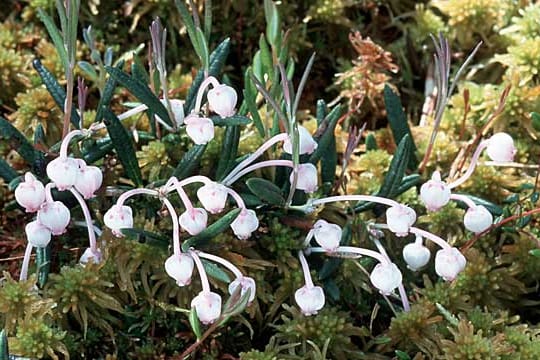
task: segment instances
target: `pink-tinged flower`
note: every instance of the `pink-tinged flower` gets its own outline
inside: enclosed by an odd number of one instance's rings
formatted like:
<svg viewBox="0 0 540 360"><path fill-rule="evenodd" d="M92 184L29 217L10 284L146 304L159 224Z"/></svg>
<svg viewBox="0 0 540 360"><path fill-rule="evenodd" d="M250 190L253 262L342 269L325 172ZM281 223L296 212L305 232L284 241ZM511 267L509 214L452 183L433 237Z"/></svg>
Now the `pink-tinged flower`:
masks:
<svg viewBox="0 0 540 360"><path fill-rule="evenodd" d="M393 263L378 263L375 267L371 273L370 276L371 283L378 289L381 294L386 295L390 295L402 282L402 275L398 267Z"/></svg>
<svg viewBox="0 0 540 360"><path fill-rule="evenodd" d="M441 181L441 177L439 172L435 171L432 176L431 180L428 181L421 186L420 193L420 197L422 201L426 207L429 211L437 211L447 204L450 200L451 190L445 182Z"/></svg>
<svg viewBox="0 0 540 360"><path fill-rule="evenodd" d="M212 214L216 214L220 212L224 209L226 202L228 194L227 188L223 185L215 182L205 184L205 185L199 188L197 192L197 196L199 200L205 209Z"/></svg>
<svg viewBox="0 0 540 360"><path fill-rule="evenodd" d="M59 157L49 163L46 168L46 172L48 176L55 184L58 189L62 191L67 189L74 185L79 174L79 164L75 159L71 158L65 158Z"/></svg>
<svg viewBox="0 0 540 360"><path fill-rule="evenodd" d="M26 212L34 212L38 210L45 200L45 192L43 184L38 180L29 172L25 173L25 178L24 182L21 182L15 190L15 198L18 204L25 208Z"/></svg>
<svg viewBox="0 0 540 360"><path fill-rule="evenodd" d="M88 263L92 263L99 264L103 259L103 255L101 251L102 250L97 249L94 252L91 248L87 248L82 255L79 260L79 263L84 265Z"/></svg>
<svg viewBox="0 0 540 360"><path fill-rule="evenodd" d="M312 286L304 285L295 292L295 300L304 315L308 316L317 314L317 312L323 308L325 304L325 297L324 292L322 288L318 286Z"/></svg>
<svg viewBox="0 0 540 360"><path fill-rule="evenodd" d="M455 279L460 272L465 268L466 262L465 258L457 248L453 247L439 250L436 254L435 261L435 270L437 274L447 281L451 281Z"/></svg>
<svg viewBox="0 0 540 360"><path fill-rule="evenodd" d="M417 242L415 242L406 245L403 249L403 257L406 263L408 268L413 271L416 271L425 266L429 261L431 254L428 248L422 244Z"/></svg>
<svg viewBox="0 0 540 360"><path fill-rule="evenodd" d="M513 138L509 134L502 132L494 134L488 141L487 153L491 160L498 162L512 162L517 151L514 145Z"/></svg>
<svg viewBox="0 0 540 360"><path fill-rule="evenodd" d="M122 236L121 229L133 227L133 219L132 210L130 207L123 205L114 205L104 214L104 222L107 227L111 229L114 235L118 236Z"/></svg>
<svg viewBox="0 0 540 360"><path fill-rule="evenodd" d="M206 229L207 225L208 216L206 211L202 208L194 208L190 210L187 210L179 216L179 223L181 227L185 230L191 235L195 235Z"/></svg>
<svg viewBox="0 0 540 360"><path fill-rule="evenodd" d="M235 109L237 101L237 94L234 88L224 84L220 84L208 92L207 97L209 105L211 111L215 112L223 118L233 116L235 113Z"/></svg>
<svg viewBox="0 0 540 360"><path fill-rule="evenodd" d="M299 154L309 154L313 153L318 146L317 142L313 138L308 130L305 127L298 125L300 143L299 146ZM291 154L293 153L292 143L289 136L284 142L283 145L283 149L286 153Z"/></svg>
<svg viewBox="0 0 540 360"><path fill-rule="evenodd" d="M191 114L184 119L184 123L186 126L186 131L188 136L192 139L195 144L200 145L206 144L214 138L214 124L210 118L200 117L194 114Z"/></svg>
<svg viewBox="0 0 540 360"><path fill-rule="evenodd" d="M79 166L79 174L77 177L74 185L77 191L81 193L86 200L95 196L95 192L101 187L103 176L101 171L98 167L94 166L87 166L85 162L81 159L77 159Z"/></svg>
<svg viewBox="0 0 540 360"><path fill-rule="evenodd" d="M189 254L182 253L178 255L173 255L168 258L165 262L165 269L168 275L176 281L177 285L182 286L188 285L191 283L191 279L194 267L194 262L193 258Z"/></svg>
<svg viewBox="0 0 540 360"><path fill-rule="evenodd" d="M39 210L37 214L37 219L41 224L45 226L50 230L53 235L60 235L64 233L70 221L70 211L62 202L58 201L51 202L47 202L43 203Z"/></svg>
<svg viewBox="0 0 540 360"><path fill-rule="evenodd" d="M51 231L45 226L36 220L31 222L30 222L25 226L25 230L28 242L34 247L43 248L47 246L51 240Z"/></svg>
<svg viewBox="0 0 540 360"><path fill-rule="evenodd" d="M195 308L197 315L198 319L204 324L210 324L216 321L220 317L221 313L222 300L218 293L201 291L191 302L191 307Z"/></svg>
<svg viewBox="0 0 540 360"><path fill-rule="evenodd" d="M250 292L248 303L250 303L254 300L256 292L256 284L254 279L250 277L242 276L243 277L238 277L229 284L228 288L229 294L232 295L238 286L241 286L241 295L242 297L249 288Z"/></svg>
<svg viewBox="0 0 540 360"><path fill-rule="evenodd" d="M316 191L318 187L318 177L317 168L312 164L310 163L298 164L298 177L296 185L297 189L305 191L307 193L312 193ZM291 173L290 180L292 184L293 178L293 173Z"/></svg>
<svg viewBox="0 0 540 360"><path fill-rule="evenodd" d="M232 222L230 226L236 236L240 239L244 240L249 238L253 232L257 230L259 226L259 221L255 211L250 209L243 209L240 213L233 222Z"/></svg>
<svg viewBox="0 0 540 360"><path fill-rule="evenodd" d="M391 207L386 210L387 224L390 230L400 237L408 235L409 231L409 228L413 225L416 220L416 215L415 211L411 208L405 205L400 204Z"/></svg>
<svg viewBox="0 0 540 360"><path fill-rule="evenodd" d="M315 222L313 227L315 240L322 248L328 252L332 252L336 250L339 246L342 235L342 230L340 226L336 224L329 223L322 219Z"/></svg>
<svg viewBox="0 0 540 360"><path fill-rule="evenodd" d="M183 101L178 99L170 99L169 101L174 119L172 119L178 127L184 123L184 116L185 118L184 112ZM161 99L162 104L167 107L167 102L165 99ZM156 115L159 119L163 121L160 117Z"/></svg>
<svg viewBox="0 0 540 360"><path fill-rule="evenodd" d="M493 216L485 207L481 205L477 205L477 206L469 208L465 214L464 219L464 225L466 229L473 232L477 234L482 232L486 230L492 225L493 221Z"/></svg>

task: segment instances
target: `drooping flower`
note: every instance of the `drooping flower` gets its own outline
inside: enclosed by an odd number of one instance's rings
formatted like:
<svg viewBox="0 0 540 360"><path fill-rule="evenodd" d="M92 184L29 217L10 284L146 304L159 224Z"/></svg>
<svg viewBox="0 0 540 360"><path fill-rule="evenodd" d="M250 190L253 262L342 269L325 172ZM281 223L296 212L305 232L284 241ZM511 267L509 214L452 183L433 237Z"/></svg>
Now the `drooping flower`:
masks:
<svg viewBox="0 0 540 360"><path fill-rule="evenodd" d="M45 192L43 184L38 180L36 179L34 175L29 172L25 173L25 181L20 183L15 190L15 198L18 204L25 208L26 212L34 212L38 210L45 200Z"/></svg>
<svg viewBox="0 0 540 360"><path fill-rule="evenodd" d="M130 207L123 205L114 205L104 214L104 222L107 227L111 229L113 233L117 236L121 236L122 234L120 230L126 228L133 228L133 219L132 210Z"/></svg>
<svg viewBox="0 0 540 360"><path fill-rule="evenodd" d="M212 214L216 214L220 212L224 209L226 202L228 194L227 188L223 185L215 182L205 184L205 185L199 188L197 192L197 196L199 200L205 209Z"/></svg>
<svg viewBox="0 0 540 360"><path fill-rule="evenodd" d="M402 275L398 267L393 263L380 263L375 266L370 275L370 280L375 287L379 290L381 294L386 295L391 294L402 282Z"/></svg>
<svg viewBox="0 0 540 360"><path fill-rule="evenodd" d="M400 237L405 236L409 233L409 228L413 225L416 220L416 215L415 211L411 208L405 205L400 204L390 207L386 210L387 224L390 230Z"/></svg>
<svg viewBox="0 0 540 360"><path fill-rule="evenodd" d="M333 252L339 247L342 235L342 230L340 226L336 224L329 223L322 219L315 222L313 227L315 240L322 248L329 252Z"/></svg>
<svg viewBox="0 0 540 360"><path fill-rule="evenodd" d="M455 279L460 272L465 268L466 262L465 258L457 248L453 247L439 250L436 254L435 259L435 270L437 274L447 281L451 281Z"/></svg>
<svg viewBox="0 0 540 360"><path fill-rule="evenodd" d="M406 263L408 268L413 271L416 271L425 266L429 261L431 254L428 248L424 246L421 242L415 242L406 245L403 249L403 257Z"/></svg>
<svg viewBox="0 0 540 360"><path fill-rule="evenodd" d="M312 193L316 191L318 187L318 179L317 168L313 164L309 163L298 164L298 177L296 185L297 189L305 191L307 193ZM292 172L290 176L290 181L292 182L294 177Z"/></svg>
<svg viewBox="0 0 540 360"><path fill-rule="evenodd" d="M304 315L308 316L317 314L317 312L323 308L325 304L325 297L323 289L319 286L308 286L307 284L295 291L295 300Z"/></svg>
<svg viewBox="0 0 540 360"><path fill-rule="evenodd" d="M82 194L85 199L91 198L95 196L95 192L101 187L103 176L101 171L98 167L94 166L87 166L85 162L81 159L77 159L79 166L79 173L74 184L75 188Z"/></svg>
<svg viewBox="0 0 540 360"><path fill-rule="evenodd" d="M51 231L45 226L35 219L34 221L30 222L25 226L25 230L28 242L34 247L43 248L47 246L51 240Z"/></svg>
<svg viewBox="0 0 540 360"><path fill-rule="evenodd" d="M46 171L47 175L55 184L58 189L62 191L67 189L74 185L79 175L79 164L75 159L67 157L68 158L59 157L47 164Z"/></svg>
<svg viewBox="0 0 540 360"><path fill-rule="evenodd" d="M168 275L176 281L177 285L182 286L188 285L191 283L191 279L193 272L194 266L194 262L193 258L189 254L182 253L178 255L173 255L168 258L165 262L165 269Z"/></svg>
<svg viewBox="0 0 540 360"><path fill-rule="evenodd" d="M184 123L186 126L186 132L188 136L192 139L195 144L199 145L203 145L211 141L214 137L214 124L210 118L200 117L194 114L190 114L184 119Z"/></svg>
<svg viewBox="0 0 540 360"><path fill-rule="evenodd" d="M421 186L420 193L420 197L422 201L428 210L433 211L437 211L447 204L450 200L451 190L445 182L441 181L441 177L439 172L435 171L432 176L431 180L428 181Z"/></svg>
<svg viewBox="0 0 540 360"><path fill-rule="evenodd" d="M500 132L495 134L488 140L487 153L491 160L498 162L512 162L517 151L514 145L513 139L508 133Z"/></svg>
<svg viewBox="0 0 540 360"><path fill-rule="evenodd" d="M244 240L249 238L253 232L257 230L259 226L259 221L255 211L250 209L243 209L240 213L233 222L232 222L230 226L236 236L240 239Z"/></svg>
<svg viewBox="0 0 540 360"><path fill-rule="evenodd" d="M37 214L37 220L43 225L49 229L53 235L60 235L64 233L70 221L70 211L62 202L58 201L51 202L46 202L42 204Z"/></svg>
<svg viewBox="0 0 540 360"><path fill-rule="evenodd" d="M220 317L221 313L222 300L220 296L216 293L208 291L202 291L191 301L191 307L195 309L198 317L200 321L204 324L210 324L216 321Z"/></svg>
<svg viewBox="0 0 540 360"><path fill-rule="evenodd" d="M202 208L194 208L190 210L187 210L179 216L179 223L181 227L185 230L191 235L195 235L206 229L207 225L208 216L206 211Z"/></svg>
<svg viewBox="0 0 540 360"><path fill-rule="evenodd" d="M481 205L477 205L477 206L469 208L465 214L464 219L464 225L466 229L473 232L477 234L482 232L486 230L492 225L493 221L493 216L485 207Z"/></svg>
<svg viewBox="0 0 540 360"><path fill-rule="evenodd" d="M211 111L215 112L223 118L233 116L235 113L235 109L237 101L237 94L233 87L223 84L221 84L216 86L208 92L207 97L209 105Z"/></svg>
<svg viewBox="0 0 540 360"><path fill-rule="evenodd" d="M238 286L241 286L241 295L242 297L249 288L250 292L248 303L250 303L254 300L256 293L256 284L254 279L250 277L242 276L243 277L238 277L229 284L228 289L230 295L232 295Z"/></svg>
<svg viewBox="0 0 540 360"><path fill-rule="evenodd" d="M172 119L178 127L184 123L184 116L185 118L184 110L183 101L178 99L170 99L169 101L174 119ZM161 99L162 104L167 107L167 103L166 99ZM160 117L156 115L159 119L163 121Z"/></svg>
<svg viewBox="0 0 540 360"><path fill-rule="evenodd" d="M309 154L313 153L318 146L317 142L313 138L309 131L305 127L298 125L299 135L299 154ZM284 141L283 145L283 149L286 153L291 154L293 153L293 149L292 144L290 137Z"/></svg>

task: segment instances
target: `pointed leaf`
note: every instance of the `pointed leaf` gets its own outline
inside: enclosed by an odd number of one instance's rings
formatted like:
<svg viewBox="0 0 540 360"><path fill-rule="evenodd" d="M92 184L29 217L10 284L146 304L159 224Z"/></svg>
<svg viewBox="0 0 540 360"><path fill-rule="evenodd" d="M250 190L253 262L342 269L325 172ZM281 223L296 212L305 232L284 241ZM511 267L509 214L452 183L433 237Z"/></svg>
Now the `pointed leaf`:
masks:
<svg viewBox="0 0 540 360"><path fill-rule="evenodd" d="M226 283L230 282L231 280L228 274L217 265L214 263L204 259L200 259L203 264L204 268L207 273L207 275L213 278Z"/></svg>
<svg viewBox="0 0 540 360"><path fill-rule="evenodd" d="M327 116L323 122L322 126L326 127L322 135L317 139L318 145L317 149L310 155L309 162L315 165L320 159L324 155L328 152L333 140L335 140L334 131L341 114L341 106L337 105Z"/></svg>
<svg viewBox="0 0 540 360"><path fill-rule="evenodd" d="M44 287L47 281L50 270L51 252L51 244L48 244L45 248L36 247L36 264L38 272L38 283L40 288Z"/></svg>
<svg viewBox="0 0 540 360"><path fill-rule="evenodd" d="M188 152L186 152L181 160L178 164L172 175L176 177L180 180L184 179L191 175L198 166L206 148L208 146L206 145L196 145L192 146Z"/></svg>
<svg viewBox="0 0 540 360"><path fill-rule="evenodd" d="M366 137L365 143L366 147L366 151L378 150L378 145L375 136L374 137L373 133L369 133Z"/></svg>
<svg viewBox="0 0 540 360"><path fill-rule="evenodd" d="M10 182L14 179L18 177L18 173L2 158L0 158L0 177L4 179L6 183Z"/></svg>
<svg viewBox="0 0 540 360"><path fill-rule="evenodd" d="M194 334L196 335L198 342L202 337L201 325L197 314L196 309L193 307L190 312L189 317L189 322Z"/></svg>
<svg viewBox="0 0 540 360"><path fill-rule="evenodd" d="M54 22L52 18L47 15L41 8L38 8L38 16L43 24L44 24L51 39L55 47L60 59L64 69L68 69L68 58L62 35L60 31Z"/></svg>
<svg viewBox="0 0 540 360"><path fill-rule="evenodd" d="M188 251L192 247L198 248L205 245L212 239L226 230L239 214L241 210L237 208L231 211L209 226L204 230L200 233L186 240L182 245L182 251Z"/></svg>
<svg viewBox="0 0 540 360"><path fill-rule="evenodd" d="M285 205L285 199L282 194L280 188L273 183L267 180L259 178L251 178L246 181L247 186L253 194L265 202L272 205L281 206Z"/></svg>
<svg viewBox="0 0 540 360"><path fill-rule="evenodd" d="M110 75L106 82L98 104L96 114L95 121L97 122L102 121L104 114L103 115L104 110L108 108L114 94L117 84L116 80ZM120 71L124 65L124 61L120 61L116 67Z"/></svg>
<svg viewBox="0 0 540 360"><path fill-rule="evenodd" d="M229 172L234 166L240 139L240 130L239 126L227 126L226 129L223 140L222 148L216 172L216 178L221 181Z"/></svg>
<svg viewBox="0 0 540 360"><path fill-rule="evenodd" d="M236 114L237 115L229 116L231 117L222 118L219 116L212 116L211 119L213 122L215 126L225 126L242 125L246 125L250 123L251 119L245 116Z"/></svg>
<svg viewBox="0 0 540 360"><path fill-rule="evenodd" d="M43 154L40 152L34 149L33 145L26 139L27 138L7 120L1 117L0 118L0 138L6 140L10 146L16 150L22 158L34 168L39 162L43 160Z"/></svg>
<svg viewBox="0 0 540 360"><path fill-rule="evenodd" d="M198 47L196 50L197 53L205 70L208 70L209 66L209 52L208 47L205 36L203 32L200 28L196 28L196 32Z"/></svg>
<svg viewBox="0 0 540 360"><path fill-rule="evenodd" d="M8 360L10 359L8 346L8 342L7 335L5 329L2 329L2 331L0 331L0 360Z"/></svg>
<svg viewBox="0 0 540 360"><path fill-rule="evenodd" d="M482 198L464 193L459 193L459 195L463 195L466 196L477 205L481 205L485 207L489 212L496 216L499 216L503 214L503 208L489 201ZM468 208L465 203L459 202L458 203L462 209Z"/></svg>

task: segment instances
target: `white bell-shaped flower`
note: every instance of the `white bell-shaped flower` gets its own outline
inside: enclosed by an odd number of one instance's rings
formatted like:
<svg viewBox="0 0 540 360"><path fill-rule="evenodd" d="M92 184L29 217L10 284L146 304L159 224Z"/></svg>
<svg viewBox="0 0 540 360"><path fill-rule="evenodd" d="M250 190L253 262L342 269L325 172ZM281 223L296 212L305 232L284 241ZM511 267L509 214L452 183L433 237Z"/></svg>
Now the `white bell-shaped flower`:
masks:
<svg viewBox="0 0 540 360"><path fill-rule="evenodd" d="M199 200L205 209L212 214L216 214L222 211L225 207L228 194L227 187L221 184L214 182L203 185L197 191L197 196Z"/></svg>
<svg viewBox="0 0 540 360"><path fill-rule="evenodd" d="M201 291L191 302L191 307L195 308L197 315L198 319L204 324L210 324L216 321L221 315L222 300L218 293Z"/></svg>
<svg viewBox="0 0 540 360"><path fill-rule="evenodd" d="M103 176L101 171L98 167L94 166L87 166L85 162L81 159L77 159L79 166L79 174L77 177L74 185L77 191L81 193L86 200L95 196L95 192L101 187Z"/></svg>
<svg viewBox="0 0 540 360"><path fill-rule="evenodd" d="M186 132L188 136L192 139L195 144L200 145L206 144L214 138L214 124L210 118L200 117L194 114L192 114L183 119L186 126Z"/></svg>
<svg viewBox="0 0 540 360"><path fill-rule="evenodd" d="M492 161L501 162L512 162L517 151L514 145L513 139L508 133L500 132L495 134L488 140L487 153Z"/></svg>
<svg viewBox="0 0 540 360"><path fill-rule="evenodd" d="M36 179L34 175L29 172L25 173L25 180L19 184L15 190L15 198L18 204L25 208L26 212L34 212L38 210L45 200L45 192L43 184L38 180Z"/></svg>
<svg viewBox="0 0 540 360"><path fill-rule="evenodd" d="M400 237L408 235L410 227L415 223L416 219L416 215L415 211L411 208L405 205L400 204L390 207L386 210L387 224L390 230Z"/></svg>
<svg viewBox="0 0 540 360"><path fill-rule="evenodd" d="M193 258L189 254L182 253L178 255L173 255L168 258L165 262L165 269L168 275L176 281L177 285L182 286L189 285L191 282L192 275L194 267L194 262Z"/></svg>
<svg viewBox="0 0 540 360"><path fill-rule="evenodd" d="M182 100L176 99L171 99L169 100L170 104L172 113L174 117L174 119L172 119L175 123L178 126L183 125L185 116L184 111L184 105ZM165 99L161 99L162 104L166 107L167 106L167 102ZM156 115L159 119L163 121L160 117Z"/></svg>
<svg viewBox="0 0 540 360"><path fill-rule="evenodd" d="M421 242L414 242L406 245L403 249L403 257L406 263L408 268L413 271L417 271L428 263L430 259L431 254L428 248L424 246Z"/></svg>
<svg viewBox="0 0 540 360"><path fill-rule="evenodd" d="M242 276L243 277L238 277L229 284L228 289L230 295L232 295L238 286L241 286L241 295L242 297L249 288L250 292L248 303L250 303L254 300L256 293L256 284L254 279L250 277Z"/></svg>
<svg viewBox="0 0 540 360"><path fill-rule="evenodd" d="M259 221L255 211L250 209L243 209L240 213L231 224L230 226L234 233L239 239L244 240L249 238L253 232L257 230L259 226Z"/></svg>
<svg viewBox="0 0 540 360"><path fill-rule="evenodd" d="M47 246L51 240L51 231L45 226L36 220L31 222L30 222L25 226L25 230L28 242L30 244L35 247L42 248Z"/></svg>
<svg viewBox="0 0 540 360"><path fill-rule="evenodd" d="M307 193L312 193L316 191L318 187L318 177L317 168L313 164L309 163L298 164L298 177L296 185L297 189L305 191ZM291 173L290 179L291 184L293 180L293 173Z"/></svg>
<svg viewBox="0 0 540 360"><path fill-rule="evenodd" d="M103 255L100 249L95 249L97 250L93 252L91 248L87 248L81 256L79 260L79 263L84 265L89 263L100 264L103 259Z"/></svg>
<svg viewBox="0 0 540 360"><path fill-rule="evenodd" d="M133 219L132 210L130 207L123 205L114 205L104 214L104 222L107 227L111 229L113 233L117 236L121 236L122 234L120 230L126 228L133 228Z"/></svg>
<svg viewBox="0 0 540 360"><path fill-rule="evenodd" d="M223 118L233 116L235 113L235 109L237 102L237 94L233 87L223 84L219 84L221 85L216 86L208 92L207 97L209 105L210 110L216 113Z"/></svg>
<svg viewBox="0 0 540 360"><path fill-rule="evenodd" d="M47 175L55 184L58 189L62 191L67 189L74 185L79 175L79 164L75 159L71 158L65 158L59 157L47 164L46 171Z"/></svg>
<svg viewBox="0 0 540 360"><path fill-rule="evenodd" d="M435 171L432 176L431 180L428 181L421 186L420 193L420 197L422 201L426 207L429 211L437 211L447 204L450 201L451 191L447 184L441 180L440 172Z"/></svg>
<svg viewBox="0 0 540 360"><path fill-rule="evenodd" d="M325 297L324 292L322 288L318 286L312 286L304 285L295 292L295 300L299 307L302 313L307 316L314 315L325 306Z"/></svg>
<svg viewBox="0 0 540 360"><path fill-rule="evenodd" d="M464 219L464 225L466 229L477 234L482 232L486 230L492 225L493 221L493 216L485 207L481 205L477 205L477 206L469 208L465 214Z"/></svg>
<svg viewBox="0 0 540 360"><path fill-rule="evenodd" d="M191 210L187 210L179 216L179 223L181 227L185 230L191 235L195 235L206 229L207 225L208 215L206 211L202 208L194 208Z"/></svg>
<svg viewBox="0 0 540 360"><path fill-rule="evenodd" d="M339 225L326 222L326 221L321 219L316 222L313 227L314 235L316 241L322 248L328 252L332 252L336 250L339 246L342 235L342 229Z"/></svg>
<svg viewBox="0 0 540 360"><path fill-rule="evenodd" d="M305 127L298 125L300 143L299 146L299 155L306 154L310 154L314 152L318 146L317 142L313 138L309 131ZM283 145L283 149L286 153L291 154L293 153L292 143L289 136L284 142Z"/></svg>
<svg viewBox="0 0 540 360"><path fill-rule="evenodd" d="M436 254L435 259L435 270L437 274L447 281L451 281L455 279L460 272L465 268L466 264L466 259L457 248L453 247L439 250Z"/></svg>
<svg viewBox="0 0 540 360"><path fill-rule="evenodd" d="M62 202L58 201L54 201L52 202L47 202L43 203L37 214L37 219L41 224L45 226L50 230L53 235L60 235L64 233L70 221L70 211Z"/></svg>
<svg viewBox="0 0 540 360"><path fill-rule="evenodd" d="M386 295L390 295L402 282L402 275L398 267L393 263L378 263L374 268L370 275L370 280L373 285L379 290L381 294Z"/></svg>

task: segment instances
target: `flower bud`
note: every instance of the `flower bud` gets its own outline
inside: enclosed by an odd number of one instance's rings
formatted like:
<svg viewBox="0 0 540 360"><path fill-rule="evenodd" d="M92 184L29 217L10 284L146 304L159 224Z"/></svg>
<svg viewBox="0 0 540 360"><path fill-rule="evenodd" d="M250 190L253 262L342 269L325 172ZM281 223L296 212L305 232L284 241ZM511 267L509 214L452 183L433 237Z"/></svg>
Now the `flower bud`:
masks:
<svg viewBox="0 0 540 360"><path fill-rule="evenodd" d="M229 294L232 295L238 286L241 286L241 295L242 297L249 288L250 292L248 303L250 303L254 300L256 292L256 284L253 278L249 277L241 276L243 277L238 277L233 281L229 284L228 288Z"/></svg>
<svg viewBox="0 0 540 360"><path fill-rule="evenodd" d="M75 159L71 158L65 158L59 157L47 164L46 171L47 175L55 184L58 190L62 191L67 189L74 185L79 174L79 164Z"/></svg>
<svg viewBox="0 0 540 360"><path fill-rule="evenodd" d="M406 263L408 268L413 271L417 271L421 268L425 266L429 261L431 253L428 248L424 246L421 242L415 242L406 245L403 249L403 257Z"/></svg>
<svg viewBox="0 0 540 360"><path fill-rule="evenodd" d="M130 207L123 205L114 205L104 214L104 222L107 227L111 229L114 235L118 236L122 236L121 229L126 228L133 228L133 219L132 210Z"/></svg>
<svg viewBox="0 0 540 360"><path fill-rule="evenodd" d="M435 270L437 274L447 281L451 281L455 279L460 272L465 268L466 262L465 258L457 248L453 247L439 250L436 254L435 261Z"/></svg>
<svg viewBox="0 0 540 360"><path fill-rule="evenodd" d="M234 233L239 239L244 240L249 238L253 232L257 230L259 226L259 221L255 211L250 209L243 209L230 226Z"/></svg>
<svg viewBox="0 0 540 360"><path fill-rule="evenodd" d="M298 125L300 143L299 146L299 154L309 154L313 153L318 146L317 142L313 138L308 130L305 127ZM291 154L293 153L293 149L292 144L290 137L284 141L283 145L283 149L286 153Z"/></svg>
<svg viewBox="0 0 540 360"><path fill-rule="evenodd" d="M226 202L228 194L227 188L223 185L215 182L211 182L213 183L206 184L198 189L197 194L198 199L206 210L212 214L216 214L220 212L224 209Z"/></svg>
<svg viewBox="0 0 540 360"><path fill-rule="evenodd" d="M183 125L184 121L184 116L185 118L184 112L183 101L178 99L170 99L169 101L174 119L172 119L177 126ZM162 104L166 107L167 107L167 102L165 99L161 99ZM159 119L163 121L160 117L156 115Z"/></svg>
<svg viewBox="0 0 540 360"><path fill-rule="evenodd" d="M92 263L99 264L103 260L103 256L101 250L97 249L94 253L91 248L87 248L82 255L79 260L79 263L84 265L88 263Z"/></svg>
<svg viewBox="0 0 540 360"><path fill-rule="evenodd" d="M179 216L179 222L181 227L185 230L191 235L195 235L206 229L207 225L208 216L206 211L202 208L193 208L191 211L187 210Z"/></svg>
<svg viewBox="0 0 540 360"><path fill-rule="evenodd" d="M74 186L83 196L86 200L87 199L94 197L94 193L101 187L103 177L101 171L98 167L94 166L87 166L85 162L81 159L77 159L79 166L79 174L76 179Z"/></svg>
<svg viewBox="0 0 540 360"><path fill-rule="evenodd" d="M325 297L324 292L322 288L318 286L310 286L304 285L295 292L295 300L304 315L308 316L317 314L317 312L323 308L325 304Z"/></svg>
<svg viewBox="0 0 540 360"><path fill-rule="evenodd" d="M214 138L214 124L211 119L191 114L184 119L187 135L192 139L195 144L200 145L206 144Z"/></svg>
<svg viewBox="0 0 540 360"><path fill-rule="evenodd" d="M26 212L33 212L37 211L45 200L45 192L43 184L38 180L29 171L25 175L25 180L19 184L15 190L15 198L18 204L25 208Z"/></svg>
<svg viewBox="0 0 540 360"><path fill-rule="evenodd" d="M313 227L315 240L324 250L328 252L332 252L336 250L339 246L342 235L342 230L340 226L336 224L329 223L324 220L318 220Z"/></svg>
<svg viewBox="0 0 540 360"><path fill-rule="evenodd" d="M428 181L421 186L420 193L420 197L422 201L426 207L429 211L437 211L444 206L450 201L451 190L450 189L445 182L441 181L440 173L437 171L435 171L432 176L431 180Z"/></svg>
<svg viewBox="0 0 540 360"><path fill-rule="evenodd" d="M220 317L221 313L222 300L218 293L201 291L191 302L191 307L195 308L197 315L198 319L204 324L210 324L216 321Z"/></svg>
<svg viewBox="0 0 540 360"><path fill-rule="evenodd" d="M296 185L296 189L303 190L307 193L312 193L316 191L318 187L318 177L317 168L312 164L310 163L298 164L298 177ZM290 177L290 181L292 184L294 177L294 173L291 173Z"/></svg>
<svg viewBox="0 0 540 360"><path fill-rule="evenodd" d="M194 262L193 258L189 254L182 253L178 255L173 255L168 258L165 262L165 269L168 275L176 281L177 285L182 286L188 285L191 283L191 279L194 267Z"/></svg>
<svg viewBox="0 0 540 360"><path fill-rule="evenodd" d="M37 220L36 220L27 224L25 228L26 235L27 237L28 243L35 247L42 248L46 247L51 240L51 231Z"/></svg>
<svg viewBox="0 0 540 360"><path fill-rule="evenodd" d="M415 211L411 208L405 205L400 204L391 207L386 210L387 224L390 230L400 237L408 235L409 231L409 228L413 225L416 220L416 215Z"/></svg>
<svg viewBox="0 0 540 360"><path fill-rule="evenodd" d="M512 162L517 151L514 145L513 138L509 134L502 132L494 134L488 141L487 152L492 161L501 162Z"/></svg>
<svg viewBox="0 0 540 360"><path fill-rule="evenodd" d="M402 282L402 275L398 267L393 263L378 263L375 267L371 273L370 276L371 283L379 290L381 294L386 295L390 295Z"/></svg>
<svg viewBox="0 0 540 360"><path fill-rule="evenodd" d="M47 202L43 203L37 214L37 219L41 224L45 226L50 230L53 235L60 235L64 233L70 221L70 211L62 202L58 201L54 201L52 202Z"/></svg>
<svg viewBox="0 0 540 360"><path fill-rule="evenodd" d="M473 232L477 234L482 232L488 229L492 225L493 221L493 216L483 205L478 205L473 208L469 208L465 214L464 219L464 225L466 229Z"/></svg>
<svg viewBox="0 0 540 360"><path fill-rule="evenodd" d="M210 110L218 114L223 118L233 116L235 113L235 108L237 101L237 94L233 87L223 84L219 84L221 85L216 86L208 92L207 97L209 105Z"/></svg>

